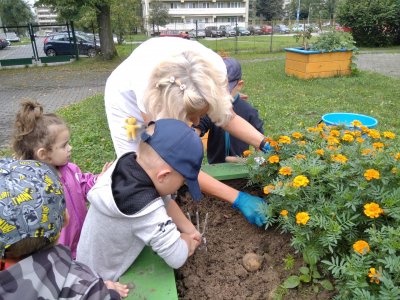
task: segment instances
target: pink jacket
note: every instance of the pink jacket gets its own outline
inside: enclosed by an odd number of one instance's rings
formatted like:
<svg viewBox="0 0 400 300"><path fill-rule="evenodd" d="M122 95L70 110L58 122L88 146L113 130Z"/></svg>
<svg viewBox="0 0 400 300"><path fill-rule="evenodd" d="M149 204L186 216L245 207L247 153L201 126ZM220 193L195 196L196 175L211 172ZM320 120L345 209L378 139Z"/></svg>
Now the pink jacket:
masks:
<svg viewBox="0 0 400 300"><path fill-rule="evenodd" d="M61 181L64 187L64 191L67 209L69 214L69 223L61 232L58 242L69 247L70 247L73 259L76 259L76 251L82 228L87 212L87 208L86 197L88 192L93 186L98 176L90 173L83 173L78 166L72 163L69 163L59 168L61 175Z"/></svg>

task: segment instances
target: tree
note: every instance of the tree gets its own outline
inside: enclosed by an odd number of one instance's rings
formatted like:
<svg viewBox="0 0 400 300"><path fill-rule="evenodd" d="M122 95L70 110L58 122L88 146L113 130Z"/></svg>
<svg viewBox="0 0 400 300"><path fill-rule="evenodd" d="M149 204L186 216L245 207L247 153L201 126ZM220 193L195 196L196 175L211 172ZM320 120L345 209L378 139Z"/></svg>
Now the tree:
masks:
<svg viewBox="0 0 400 300"><path fill-rule="evenodd" d="M4 26L9 26L26 25L27 23L32 22L34 18L32 12L28 3L22 0L0 0L0 17ZM19 29L15 30L19 33Z"/></svg>
<svg viewBox="0 0 400 300"><path fill-rule="evenodd" d="M270 21L274 19L280 19L283 15L283 0L257 0L256 5L256 14L257 16L261 16L264 20L266 20Z"/></svg>
<svg viewBox="0 0 400 300"><path fill-rule="evenodd" d="M121 1L115 0L111 6L112 14L112 24L114 31L117 35L118 39L118 43L122 43L123 37L127 34L132 33L132 31L141 25L141 17L138 15L141 14L140 3L136 0L129 0Z"/></svg>
<svg viewBox="0 0 400 300"><path fill-rule="evenodd" d="M87 1L83 0L40 0L34 5L45 5L54 7L54 8L62 19L67 20L79 20L79 18L82 14L82 10L86 12L87 9L93 9L95 13L97 26L98 26L100 39L102 56L106 60L110 60L117 54L113 40L111 25L111 6L112 0L91 0Z"/></svg>
<svg viewBox="0 0 400 300"><path fill-rule="evenodd" d="M351 27L354 38L359 46L382 46L400 44L400 0L359 0L355 1L351 0L344 0L339 3L337 15L337 19L342 26Z"/></svg>
<svg viewBox="0 0 400 300"><path fill-rule="evenodd" d="M168 22L170 18L168 11L168 9L159 1L154 1L156 2L151 2L151 9L149 15L149 23L152 24L153 28L153 32L155 32L154 28L157 26L157 32L159 32L159 26L165 26Z"/></svg>

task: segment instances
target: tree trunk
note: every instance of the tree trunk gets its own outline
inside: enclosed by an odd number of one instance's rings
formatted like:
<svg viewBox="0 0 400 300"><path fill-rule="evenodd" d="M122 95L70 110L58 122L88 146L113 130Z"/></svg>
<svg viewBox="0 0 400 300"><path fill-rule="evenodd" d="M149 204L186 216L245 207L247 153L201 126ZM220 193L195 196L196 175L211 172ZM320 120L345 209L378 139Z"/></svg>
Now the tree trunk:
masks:
<svg viewBox="0 0 400 300"><path fill-rule="evenodd" d="M111 28L111 24L110 5L108 4L96 4L97 12L97 21L99 29L99 33L101 45L101 49L102 55L104 60L111 60L117 54L113 40Z"/></svg>

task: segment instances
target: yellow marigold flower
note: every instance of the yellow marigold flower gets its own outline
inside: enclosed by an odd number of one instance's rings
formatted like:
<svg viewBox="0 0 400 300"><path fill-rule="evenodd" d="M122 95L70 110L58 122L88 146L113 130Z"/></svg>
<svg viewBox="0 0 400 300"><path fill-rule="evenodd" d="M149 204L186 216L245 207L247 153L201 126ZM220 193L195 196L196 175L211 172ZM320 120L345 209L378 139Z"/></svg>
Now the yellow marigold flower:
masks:
<svg viewBox="0 0 400 300"><path fill-rule="evenodd" d="M334 129L330 131L330 136L337 137L341 136L340 135L340 131Z"/></svg>
<svg viewBox="0 0 400 300"><path fill-rule="evenodd" d="M296 223L299 224L306 225L310 218L309 214L306 212L300 212L296 214Z"/></svg>
<svg viewBox="0 0 400 300"><path fill-rule="evenodd" d="M396 153L394 157L396 160L400 160L400 152Z"/></svg>
<svg viewBox="0 0 400 300"><path fill-rule="evenodd" d="M363 149L361 152L362 155L368 155L372 153L374 151L372 149L366 148L368 149Z"/></svg>
<svg viewBox="0 0 400 300"><path fill-rule="evenodd" d="M287 217L288 213L288 211L286 210L282 210L280 213L281 216L286 217Z"/></svg>
<svg viewBox="0 0 400 300"><path fill-rule="evenodd" d="M372 218L377 218L382 214L384 213L383 209L376 203L372 202L364 205L364 214L369 217Z"/></svg>
<svg viewBox="0 0 400 300"><path fill-rule="evenodd" d="M364 139L360 137L359 137L355 140L359 143L363 143L364 141Z"/></svg>
<svg viewBox="0 0 400 300"><path fill-rule="evenodd" d="M383 146L385 145L381 142L377 142L373 143L373 148L377 149L385 147Z"/></svg>
<svg viewBox="0 0 400 300"><path fill-rule="evenodd" d="M399 170L395 167L394 166L391 170L391 173L396 175L398 171Z"/></svg>
<svg viewBox="0 0 400 300"><path fill-rule="evenodd" d="M275 186L273 185L268 185L264 187L263 190L264 194L268 195L269 193L270 195L271 191L275 189Z"/></svg>
<svg viewBox="0 0 400 300"><path fill-rule="evenodd" d="M370 129L366 126L362 125L361 124L360 129L363 131L361 132L368 133Z"/></svg>
<svg viewBox="0 0 400 300"><path fill-rule="evenodd" d="M326 148L331 151L336 151L338 148L335 146L331 145Z"/></svg>
<svg viewBox="0 0 400 300"><path fill-rule="evenodd" d="M362 124L362 122L358 120L353 120L355 121L351 122L351 125L355 127L360 127Z"/></svg>
<svg viewBox="0 0 400 300"><path fill-rule="evenodd" d="M297 132L293 132L292 135L294 138L299 139L303 137L303 135L301 133Z"/></svg>
<svg viewBox="0 0 400 300"><path fill-rule="evenodd" d="M329 136L327 139L329 145L333 145L338 144L340 143L338 139L337 138L333 136Z"/></svg>
<svg viewBox="0 0 400 300"><path fill-rule="evenodd" d="M244 151L243 152L243 156L246 157L250 156L253 152L250 150L246 150Z"/></svg>
<svg viewBox="0 0 400 300"><path fill-rule="evenodd" d="M361 131L357 130L355 131L353 131L353 136L357 137L361 137Z"/></svg>
<svg viewBox="0 0 400 300"><path fill-rule="evenodd" d="M368 181L372 180L373 179L378 179L380 178L380 174L378 170L373 169L369 169L365 171L364 176Z"/></svg>
<svg viewBox="0 0 400 300"><path fill-rule="evenodd" d="M279 161L279 156L277 155L273 155L268 158L269 163L273 164L274 163L278 163Z"/></svg>
<svg viewBox="0 0 400 300"><path fill-rule="evenodd" d="M308 127L307 130L309 132L316 132L319 130L317 128L313 127Z"/></svg>
<svg viewBox="0 0 400 300"><path fill-rule="evenodd" d="M318 149L314 152L318 155L323 156L325 152L323 149Z"/></svg>
<svg viewBox="0 0 400 300"><path fill-rule="evenodd" d="M295 157L297 159L306 159L306 156L303 154L296 154Z"/></svg>
<svg viewBox="0 0 400 300"><path fill-rule="evenodd" d="M379 132L380 131L378 131L374 129L369 129L368 133L368 137L369 136L375 139L379 139L381 136Z"/></svg>
<svg viewBox="0 0 400 300"><path fill-rule="evenodd" d="M346 141L347 142L352 142L354 141L354 137L350 134L344 134L344 137L343 135L342 140Z"/></svg>
<svg viewBox="0 0 400 300"><path fill-rule="evenodd" d="M278 140L278 143L283 144L290 144L291 142L291 140L289 136L280 136Z"/></svg>
<svg viewBox="0 0 400 300"><path fill-rule="evenodd" d="M342 163L346 163L348 159L347 158L347 157L341 154L337 154L335 155L331 155L331 159L334 161Z"/></svg>
<svg viewBox="0 0 400 300"><path fill-rule="evenodd" d="M384 137L390 139L394 139L396 135L392 132L386 131L384 131L383 134Z"/></svg>
<svg viewBox="0 0 400 300"><path fill-rule="evenodd" d="M303 141L298 141L297 144L301 146L302 146L306 145L306 141L302 140Z"/></svg>
<svg viewBox="0 0 400 300"><path fill-rule="evenodd" d="M292 174L292 169L290 167L284 166L286 167L282 167L279 171L279 174L289 176Z"/></svg>
<svg viewBox="0 0 400 300"><path fill-rule="evenodd" d="M363 255L369 252L370 251L370 247L368 243L366 241L362 240L357 240L353 245L353 249L357 252Z"/></svg>
<svg viewBox="0 0 400 300"><path fill-rule="evenodd" d="M308 185L309 181L309 180L306 176L302 175L299 175L295 177L293 181L293 186L296 187L304 187Z"/></svg>
<svg viewBox="0 0 400 300"><path fill-rule="evenodd" d="M379 284L380 282L380 273L376 272L376 269L374 268L370 268L368 276L370 278L370 282L376 282L374 283Z"/></svg>

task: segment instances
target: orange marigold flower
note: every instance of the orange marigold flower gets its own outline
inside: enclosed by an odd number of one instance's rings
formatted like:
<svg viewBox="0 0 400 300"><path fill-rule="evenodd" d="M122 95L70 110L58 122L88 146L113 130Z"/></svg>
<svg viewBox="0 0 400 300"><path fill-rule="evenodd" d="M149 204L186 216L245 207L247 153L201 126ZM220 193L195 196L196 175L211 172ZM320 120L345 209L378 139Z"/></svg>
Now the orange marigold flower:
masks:
<svg viewBox="0 0 400 300"><path fill-rule="evenodd" d="M367 149L363 149L361 152L362 155L368 155L374 152L373 151L373 150L368 148Z"/></svg>
<svg viewBox="0 0 400 300"><path fill-rule="evenodd" d="M355 140L359 143L363 143L364 141L364 139L360 137L359 137Z"/></svg>
<svg viewBox="0 0 400 300"><path fill-rule="evenodd" d="M293 132L292 135L294 138L299 139L303 137L303 135L301 133L297 132Z"/></svg>
<svg viewBox="0 0 400 300"><path fill-rule="evenodd" d="M336 151L338 148L335 146L331 145L326 148L331 151Z"/></svg>
<svg viewBox="0 0 400 300"><path fill-rule="evenodd" d="M270 142L270 146L277 149L278 148L277 145L278 147L278 142L274 141L270 141L269 144Z"/></svg>
<svg viewBox="0 0 400 300"><path fill-rule="evenodd" d="M319 130L315 127L308 127L307 130L309 132L316 132Z"/></svg>
<svg viewBox="0 0 400 300"><path fill-rule="evenodd" d="M381 277L380 273L376 272L376 269L374 268L370 268L369 271L368 277L370 278L370 282L376 282L374 283L379 284L380 282L380 275Z"/></svg>
<svg viewBox="0 0 400 300"><path fill-rule="evenodd" d="M286 217L287 217L288 213L288 211L286 210L282 210L280 213L281 216Z"/></svg>
<svg viewBox="0 0 400 300"><path fill-rule="evenodd" d="M289 136L280 136L278 140L278 143L283 144L290 144L291 142L291 140Z"/></svg>
<svg viewBox="0 0 400 300"><path fill-rule="evenodd" d="M303 154L296 154L295 157L297 159L306 159L306 156Z"/></svg>
<svg viewBox="0 0 400 300"><path fill-rule="evenodd" d="M323 156L325 152L323 149L318 149L314 152L318 155Z"/></svg>
<svg viewBox="0 0 400 300"><path fill-rule="evenodd" d="M346 163L348 159L347 158L347 157L341 154L334 154L336 155L331 155L331 159L334 161L342 163Z"/></svg>
<svg viewBox="0 0 400 300"><path fill-rule="evenodd" d="M369 136L375 139L379 139L381 136L378 130L373 129L369 129L368 132L368 136Z"/></svg>
<svg viewBox="0 0 400 300"><path fill-rule="evenodd" d="M383 209L376 203L372 202L364 205L364 214L369 217L372 218L377 218L382 214L384 213Z"/></svg>
<svg viewBox="0 0 400 300"><path fill-rule="evenodd" d="M243 156L246 157L250 156L253 152L250 150L246 150L244 151L243 152Z"/></svg>
<svg viewBox="0 0 400 300"><path fill-rule="evenodd" d="M306 176L302 175L299 175L295 177L293 181L293 186L296 187L304 187L308 185L309 184L309 180Z"/></svg>
<svg viewBox="0 0 400 300"><path fill-rule="evenodd" d="M353 135L349 134L344 134L342 138L342 140L346 141L347 142L353 142L354 140L354 139Z"/></svg>
<svg viewBox="0 0 400 300"><path fill-rule="evenodd" d="M356 137L361 137L361 131L357 130L355 131L353 131L353 135Z"/></svg>
<svg viewBox="0 0 400 300"><path fill-rule="evenodd" d="M286 167L282 167L279 171L279 174L289 176L292 174L292 169L290 167L284 166Z"/></svg>
<svg viewBox="0 0 400 300"><path fill-rule="evenodd" d="M337 137L341 136L340 135L340 131L334 129L330 131L330 136Z"/></svg>
<svg viewBox="0 0 400 300"><path fill-rule="evenodd" d="M378 149L385 147L383 146L385 145L381 142L377 142L373 143L373 148Z"/></svg>
<svg viewBox="0 0 400 300"><path fill-rule="evenodd" d="M372 180L373 179L378 179L380 178L380 174L378 170L373 169L369 169L365 171L364 176L368 181Z"/></svg>
<svg viewBox="0 0 400 300"><path fill-rule="evenodd" d="M340 143L338 139L337 138L333 136L329 136L327 139L329 145L333 145L338 144Z"/></svg>
<svg viewBox="0 0 400 300"><path fill-rule="evenodd" d="M368 133L370 129L366 126L362 125L361 124L360 129L363 131L361 132Z"/></svg>
<svg viewBox="0 0 400 300"><path fill-rule="evenodd" d="M394 157L396 160L400 160L400 152L396 153Z"/></svg>
<svg viewBox="0 0 400 300"><path fill-rule="evenodd" d="M264 194L268 195L269 193L270 195L271 191L275 189L275 186L273 185L268 185L264 187L263 190Z"/></svg>
<svg viewBox="0 0 400 300"><path fill-rule="evenodd" d="M351 125L355 127L360 127L362 124L362 122L358 120L355 120L351 122Z"/></svg>
<svg viewBox="0 0 400 300"><path fill-rule="evenodd" d="M299 224L306 225L310 218L309 214L306 212L300 212L296 214L296 223Z"/></svg>
<svg viewBox="0 0 400 300"><path fill-rule="evenodd" d="M273 155L268 158L269 163L278 163L279 161L279 156L277 155Z"/></svg>
<svg viewBox="0 0 400 300"><path fill-rule="evenodd" d="M362 240L357 240L353 245L353 249L360 254L363 255L369 252L370 251L370 247L368 243L366 241Z"/></svg>
<svg viewBox="0 0 400 300"><path fill-rule="evenodd" d="M384 137L390 139L394 139L396 135L392 132L386 131L384 131L383 134Z"/></svg>

